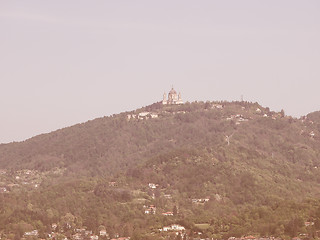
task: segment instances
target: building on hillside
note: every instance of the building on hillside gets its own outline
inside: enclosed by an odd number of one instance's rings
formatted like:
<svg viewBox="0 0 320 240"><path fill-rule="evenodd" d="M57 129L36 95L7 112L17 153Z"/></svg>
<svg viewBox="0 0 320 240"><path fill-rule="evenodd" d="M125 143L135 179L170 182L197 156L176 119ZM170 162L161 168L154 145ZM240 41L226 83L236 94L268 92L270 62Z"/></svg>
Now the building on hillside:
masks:
<svg viewBox="0 0 320 240"><path fill-rule="evenodd" d="M151 183L149 183L149 188L154 189L158 188L157 187L157 184Z"/></svg>
<svg viewBox="0 0 320 240"><path fill-rule="evenodd" d="M109 236L106 230L107 229L102 229L99 231L99 235L102 236Z"/></svg>
<svg viewBox="0 0 320 240"><path fill-rule="evenodd" d="M145 209L145 214L156 214L156 207L154 205L150 205L149 208Z"/></svg>
<svg viewBox="0 0 320 240"><path fill-rule="evenodd" d="M163 213L162 214L162 215L167 216L173 216L174 215L173 212L165 212Z"/></svg>
<svg viewBox="0 0 320 240"><path fill-rule="evenodd" d="M25 237L30 236L38 236L38 230L32 230L34 231L26 232L24 234Z"/></svg>
<svg viewBox="0 0 320 240"><path fill-rule="evenodd" d="M163 98L162 104L166 105L179 104L183 104L182 98L181 97L181 93L178 94L174 89L173 86L172 88L168 94L168 98L167 99L166 93L164 93Z"/></svg>
<svg viewBox="0 0 320 240"><path fill-rule="evenodd" d="M163 232L174 231L185 231L185 227L182 226L177 224L173 224L169 226L165 226L161 229L159 229L160 233L162 230Z"/></svg>

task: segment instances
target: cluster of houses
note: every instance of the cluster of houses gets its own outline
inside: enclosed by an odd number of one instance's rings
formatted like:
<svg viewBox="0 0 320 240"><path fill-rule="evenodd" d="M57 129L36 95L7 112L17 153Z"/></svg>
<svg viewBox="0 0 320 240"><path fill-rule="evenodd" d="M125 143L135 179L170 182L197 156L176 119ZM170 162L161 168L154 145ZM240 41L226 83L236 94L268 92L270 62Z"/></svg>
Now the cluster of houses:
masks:
<svg viewBox="0 0 320 240"><path fill-rule="evenodd" d="M118 238L114 238L110 240L130 240L130 237L120 237Z"/></svg>
<svg viewBox="0 0 320 240"><path fill-rule="evenodd" d="M98 235L94 235L91 231L84 229L76 229L75 232L76 232L73 236L72 234L72 239L75 240L85 240L83 239L98 240L99 238L99 236Z"/></svg>
<svg viewBox="0 0 320 240"><path fill-rule="evenodd" d="M250 235L251 236L246 236L238 238L234 237L231 237L227 239L229 240L281 240L280 238L270 237L257 237Z"/></svg>
<svg viewBox="0 0 320 240"><path fill-rule="evenodd" d="M0 186L0 193L6 193L10 192L13 188L21 187L24 186L32 189L37 188L39 187L42 181L42 176L38 171L34 170L29 170L27 169L16 171L12 177L12 174L8 175L6 170L1 169L0 172L0 181L2 182L2 186Z"/></svg>
<svg viewBox="0 0 320 240"><path fill-rule="evenodd" d="M127 116L127 120L135 120L133 119L140 120L146 120L152 118L158 118L158 114L157 113L147 112L141 112L137 114L128 114Z"/></svg>
<svg viewBox="0 0 320 240"><path fill-rule="evenodd" d="M154 112L141 112L137 114L129 114L127 115L127 119L128 121L133 120L145 120L157 118L159 117L159 114ZM187 113L185 111L181 111L173 112L162 111L161 114L174 114L172 115L179 114L183 114Z"/></svg>
<svg viewBox="0 0 320 240"><path fill-rule="evenodd" d="M272 113L274 114L268 113L264 113L264 111L259 108L256 108L255 111L255 113L264 117L264 118L268 118L270 117L274 120L278 119L283 117L282 113ZM226 120L232 120L236 121L236 125L238 125L242 123L240 122L247 122L253 118L249 117L251 118L246 118L241 114L234 114L236 115L231 115L231 116L226 118ZM245 107L241 107L242 111L243 110L247 109Z"/></svg>
<svg viewBox="0 0 320 240"><path fill-rule="evenodd" d="M158 230L161 232L166 232L170 231L181 232L186 230L185 227L182 226L178 224L173 224L169 226L165 226L162 228Z"/></svg>
<svg viewBox="0 0 320 240"><path fill-rule="evenodd" d="M93 236L92 231L88 231L84 229L77 229L75 234L72 237L73 240L82 240L86 239L91 240L97 240L101 237L105 237L109 239L109 235L105 229L100 230L99 235L94 235ZM131 238L129 237L119 237L118 233L117 235L116 233L115 238L110 239L113 240L128 240Z"/></svg>
<svg viewBox="0 0 320 240"><path fill-rule="evenodd" d="M113 236L115 238L111 238L105 228L103 228L100 230L98 235L95 234L91 231L84 228L80 228L74 230L75 233L71 236L71 240L97 240L102 239L121 240L128 240L131 238L129 237L120 237L118 233ZM55 222L54 224L53 222L52 227L53 232L49 234L48 233L49 239L61 239L61 234L57 232L56 231L56 230L58 226ZM38 236L38 232L39 231L35 230L31 232L27 232L23 235L28 236L33 236L37 237ZM63 240L68 240L68 238L64 237L65 238L62 237Z"/></svg>
<svg viewBox="0 0 320 240"><path fill-rule="evenodd" d="M282 240L281 238L271 237L257 237L250 235L249 236L239 237L241 238L231 237L227 239L229 240ZM299 240L306 239L310 239L308 234L304 233L302 233L298 236L291 239L294 240ZM306 227L313 226L314 224L314 222L305 222L304 224ZM316 231L316 236L317 238L320 237L320 231Z"/></svg>
<svg viewBox="0 0 320 240"><path fill-rule="evenodd" d="M231 120L235 120L236 121L236 125L238 125L242 122L246 122L250 120L244 117L244 116L240 114L235 114L237 115L232 115L226 119L227 121Z"/></svg>
<svg viewBox="0 0 320 240"><path fill-rule="evenodd" d="M151 215L156 214L156 207L153 205L148 206L144 205L143 207L144 209L144 213L148 215ZM148 186L152 191L156 189L159 185L158 184L150 183L149 182ZM174 215L173 212L167 211L169 212L163 212L162 215L165 216L172 216ZM172 199L172 198L171 194L164 194L164 197L167 199ZM152 197L154 200L155 196L154 192L152 192L152 193Z"/></svg>
<svg viewBox="0 0 320 240"><path fill-rule="evenodd" d="M151 215L156 214L156 207L153 205L148 206L144 205L143 207L144 209L144 213L148 215ZM173 212L163 212L162 215L165 216L172 216L174 215Z"/></svg>

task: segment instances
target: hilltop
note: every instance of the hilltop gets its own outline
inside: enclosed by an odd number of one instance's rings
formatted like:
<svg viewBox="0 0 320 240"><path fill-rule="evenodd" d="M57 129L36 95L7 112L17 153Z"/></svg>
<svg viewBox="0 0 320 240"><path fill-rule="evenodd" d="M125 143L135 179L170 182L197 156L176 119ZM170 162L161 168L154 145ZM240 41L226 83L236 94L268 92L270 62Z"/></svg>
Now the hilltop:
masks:
<svg viewBox="0 0 320 240"><path fill-rule="evenodd" d="M217 237L240 236L248 233L262 235L293 236L299 232L307 232L311 229L301 226L301 221L316 221L320 216L316 209L320 206L317 199L320 195L320 148L320 112L311 113L299 120L286 115L282 112L273 112L257 103L243 102L196 102L177 105L164 105L160 102L133 111L100 118L50 133L37 136L23 142L0 145L1 187L7 192L0 195L2 213L0 223L3 233L13 232L23 224L29 224L29 230L36 228L44 234L53 223L57 223L63 230L62 234L68 235L74 233L64 225L66 216L73 216L72 225L79 227L86 226L97 233L102 224L111 235L117 232L123 235L142 236L147 239L149 234L164 225L177 222L194 231L201 231L204 235ZM295 223L299 220L299 224L292 230L289 225ZM274 218L273 224L266 226L270 218ZM121 221L127 228L118 226ZM169 218L161 213L169 213ZM146 209L153 214L145 213Z"/></svg>

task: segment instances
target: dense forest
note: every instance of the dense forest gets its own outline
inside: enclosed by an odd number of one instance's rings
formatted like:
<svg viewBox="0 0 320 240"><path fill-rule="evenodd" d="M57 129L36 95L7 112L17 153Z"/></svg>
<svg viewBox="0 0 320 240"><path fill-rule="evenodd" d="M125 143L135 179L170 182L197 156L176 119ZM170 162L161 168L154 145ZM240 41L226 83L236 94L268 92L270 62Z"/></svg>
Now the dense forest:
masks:
<svg viewBox="0 0 320 240"><path fill-rule="evenodd" d="M53 239L76 239L77 229L85 229L97 235L104 229L108 233L98 238L132 237L130 239L195 239L206 238L223 239L252 235L258 237L277 237L285 239L296 237L311 239L319 237L320 224L320 112L311 113L299 119L286 116L284 112L273 112L257 103L243 102L195 102L179 105L163 105L158 103L133 111L100 118L20 142L0 145L0 234L3 239L30 238L27 233L36 229L37 233L31 238ZM171 234L158 230L171 224L179 224L186 229L183 233Z"/></svg>

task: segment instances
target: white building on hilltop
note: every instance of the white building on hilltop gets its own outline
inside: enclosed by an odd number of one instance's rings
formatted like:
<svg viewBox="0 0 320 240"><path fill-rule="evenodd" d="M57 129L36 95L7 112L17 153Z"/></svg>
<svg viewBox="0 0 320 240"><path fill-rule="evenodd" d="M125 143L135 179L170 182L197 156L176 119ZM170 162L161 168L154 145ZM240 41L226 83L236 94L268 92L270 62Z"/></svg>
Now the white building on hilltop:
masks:
<svg viewBox="0 0 320 240"><path fill-rule="evenodd" d="M169 104L167 105L176 104L183 104L182 98L181 97L181 93L177 94L177 93L173 88L172 86L172 88L168 94L168 98L167 100L166 93L164 93L163 98L162 104L166 105Z"/></svg>

